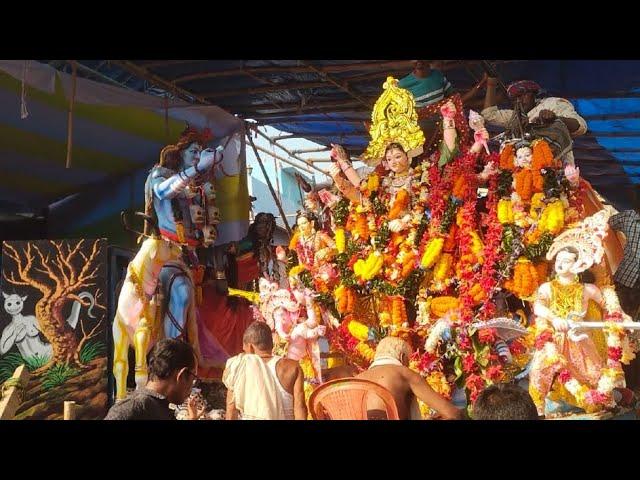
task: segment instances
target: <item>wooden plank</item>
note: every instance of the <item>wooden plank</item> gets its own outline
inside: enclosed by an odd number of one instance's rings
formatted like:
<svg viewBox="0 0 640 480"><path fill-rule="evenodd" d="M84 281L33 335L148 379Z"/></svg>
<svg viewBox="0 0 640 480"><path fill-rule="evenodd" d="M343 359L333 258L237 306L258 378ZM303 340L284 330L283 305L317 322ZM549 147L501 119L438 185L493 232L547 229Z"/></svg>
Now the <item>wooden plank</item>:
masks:
<svg viewBox="0 0 640 480"><path fill-rule="evenodd" d="M22 394L26 387L28 381L31 375L24 364L17 367L12 376L5 384L11 385L3 393L2 399L0 401L0 420L10 420L14 419L15 413L22 402Z"/></svg>
<svg viewBox="0 0 640 480"><path fill-rule="evenodd" d="M71 168L72 157L73 123L73 115L75 100L76 91L77 75L77 70L76 61L71 61L72 71L72 78L71 93L69 101L68 118L68 126L66 163L65 165L67 169Z"/></svg>

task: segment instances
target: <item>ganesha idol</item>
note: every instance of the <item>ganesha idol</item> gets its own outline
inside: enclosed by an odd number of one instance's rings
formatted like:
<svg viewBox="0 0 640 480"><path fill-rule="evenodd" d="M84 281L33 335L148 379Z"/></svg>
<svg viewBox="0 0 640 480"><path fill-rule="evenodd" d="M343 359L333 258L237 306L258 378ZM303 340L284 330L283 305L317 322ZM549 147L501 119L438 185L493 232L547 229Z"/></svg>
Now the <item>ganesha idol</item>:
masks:
<svg viewBox="0 0 640 480"><path fill-rule="evenodd" d="M274 333L274 345L278 348L283 348L286 352L286 357L301 362L304 368L306 359L309 368L305 368L305 377L316 382L321 382L321 369L320 348L317 340L326 333L326 327L320 324L322 320L322 314L313 299L313 292L305 288L279 288L277 283L269 281L263 278L260 282L260 292L261 312L263 319L271 328Z"/></svg>

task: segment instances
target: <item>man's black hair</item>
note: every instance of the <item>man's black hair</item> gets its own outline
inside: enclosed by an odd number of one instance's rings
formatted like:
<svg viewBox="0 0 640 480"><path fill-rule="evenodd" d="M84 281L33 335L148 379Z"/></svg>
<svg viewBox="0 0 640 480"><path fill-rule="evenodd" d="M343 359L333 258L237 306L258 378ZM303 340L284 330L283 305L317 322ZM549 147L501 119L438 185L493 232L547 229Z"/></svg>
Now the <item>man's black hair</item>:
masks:
<svg viewBox="0 0 640 480"><path fill-rule="evenodd" d="M196 363L194 349L190 344L180 340L172 339L163 339L156 344L150 352L148 356L148 365L149 379L166 379L174 372L183 368L193 369Z"/></svg>
<svg viewBox="0 0 640 480"><path fill-rule="evenodd" d="M490 386L481 392L474 403L472 416L474 420L534 420L538 419L536 407L531 397L525 390L514 384L503 383Z"/></svg>

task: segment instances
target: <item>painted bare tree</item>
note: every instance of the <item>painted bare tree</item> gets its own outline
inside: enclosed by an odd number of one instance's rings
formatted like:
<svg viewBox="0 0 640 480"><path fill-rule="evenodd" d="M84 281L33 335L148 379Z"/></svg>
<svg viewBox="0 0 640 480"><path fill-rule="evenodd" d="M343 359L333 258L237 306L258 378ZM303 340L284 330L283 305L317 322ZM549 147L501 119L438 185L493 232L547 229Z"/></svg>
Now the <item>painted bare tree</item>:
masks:
<svg viewBox="0 0 640 480"><path fill-rule="evenodd" d="M52 346L53 354L50 361L34 373L41 373L56 364L69 364L83 369L88 367L82 364L79 354L84 344L98 333L104 315L87 334L82 319L79 323L83 337L79 340L64 318L64 308L68 302L78 301L82 306L89 306L89 300L78 296L81 290L96 286L100 264L101 242L95 239L88 257L83 250L84 240L80 240L72 249L68 241L49 241L50 245L49 253L44 253L34 242L26 242L26 247L20 252L10 244L5 242L3 250L5 262L12 260L15 264L15 268L7 277L7 271L12 270L5 266L3 274L6 281L14 285L27 286L37 289L42 293L42 298L36 303L35 314L41 331ZM105 309L103 305L99 304L100 289L95 289L95 307Z"/></svg>

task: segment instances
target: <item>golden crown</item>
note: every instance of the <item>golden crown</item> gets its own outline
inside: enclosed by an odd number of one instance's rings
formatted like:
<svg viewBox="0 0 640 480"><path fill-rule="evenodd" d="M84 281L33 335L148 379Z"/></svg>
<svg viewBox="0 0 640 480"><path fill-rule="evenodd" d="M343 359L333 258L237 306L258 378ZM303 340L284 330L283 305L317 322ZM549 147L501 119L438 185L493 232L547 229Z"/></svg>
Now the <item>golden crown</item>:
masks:
<svg viewBox="0 0 640 480"><path fill-rule="evenodd" d="M423 133L419 126L414 97L409 91L397 86L398 80L389 76L383 85L384 92L375 103L372 114L372 124L369 130L371 140L361 159L369 165L377 163L383 158L387 147L391 143L399 143L408 155L413 156L421 153L425 138Z"/></svg>

